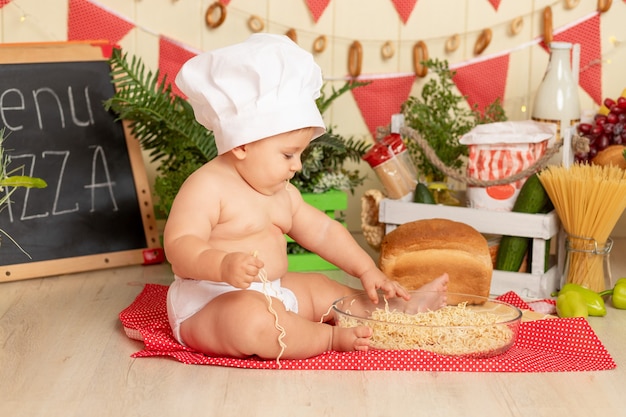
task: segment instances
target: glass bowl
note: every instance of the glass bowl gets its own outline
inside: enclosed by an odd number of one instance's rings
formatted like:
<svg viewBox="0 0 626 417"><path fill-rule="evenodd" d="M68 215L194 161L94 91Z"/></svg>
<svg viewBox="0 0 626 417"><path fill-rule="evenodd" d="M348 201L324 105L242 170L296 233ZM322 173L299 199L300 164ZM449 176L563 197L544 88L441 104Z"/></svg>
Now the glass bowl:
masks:
<svg viewBox="0 0 626 417"><path fill-rule="evenodd" d="M334 303L332 308L336 325L343 327L367 326L373 330L370 347L377 349L391 349L406 350L419 349L450 356L485 358L501 354L508 350L516 341L522 316L521 310L507 303L475 295L416 290L410 292L411 298L408 302L400 298L385 299L381 293L378 305L372 303L366 293L362 292L339 299Z"/></svg>

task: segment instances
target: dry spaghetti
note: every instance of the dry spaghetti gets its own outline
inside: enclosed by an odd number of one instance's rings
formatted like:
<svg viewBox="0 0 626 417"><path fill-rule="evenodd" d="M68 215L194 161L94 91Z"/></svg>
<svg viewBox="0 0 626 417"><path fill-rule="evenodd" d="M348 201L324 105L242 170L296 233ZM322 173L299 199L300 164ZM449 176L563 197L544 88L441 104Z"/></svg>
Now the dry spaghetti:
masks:
<svg viewBox="0 0 626 417"><path fill-rule="evenodd" d="M603 166L583 164L575 164L569 167L550 166L538 174L539 179L551 200L568 236L569 255L566 281L579 284L595 291L605 290L605 281L603 261L603 251L607 246L610 234L626 207L626 172L617 166Z"/></svg>
<svg viewBox="0 0 626 417"><path fill-rule="evenodd" d="M387 307L375 309L368 320L361 320L355 317L340 316L339 323L342 327L353 327L364 325L372 328L373 332L370 343L371 347L381 349L421 349L441 354L459 356L492 356L507 349L513 341L515 333L506 323L497 323L498 315L487 312L477 312L467 307L466 303L462 303L457 306L447 306L434 311L412 314L391 310Z"/></svg>

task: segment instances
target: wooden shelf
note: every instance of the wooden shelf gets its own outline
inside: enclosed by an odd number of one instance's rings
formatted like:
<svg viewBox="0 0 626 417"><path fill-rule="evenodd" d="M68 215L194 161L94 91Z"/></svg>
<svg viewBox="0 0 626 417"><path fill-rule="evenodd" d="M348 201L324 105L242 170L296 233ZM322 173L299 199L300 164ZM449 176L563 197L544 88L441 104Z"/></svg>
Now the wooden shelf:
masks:
<svg viewBox="0 0 626 417"><path fill-rule="evenodd" d="M385 199L380 202L379 213L379 222L386 224L386 233L405 223L417 220L436 218L443 218L467 224L484 234L508 235L533 238L531 272L527 273L519 273L494 270L492 275L491 294L499 295L509 291L514 291L519 295L526 298L549 298L552 292L558 289L560 282L556 257L551 257L549 261L549 268L546 268L544 256L547 242L558 235L560 230L560 221L554 211L546 214L530 214L488 210L460 207L414 203L397 200Z"/></svg>

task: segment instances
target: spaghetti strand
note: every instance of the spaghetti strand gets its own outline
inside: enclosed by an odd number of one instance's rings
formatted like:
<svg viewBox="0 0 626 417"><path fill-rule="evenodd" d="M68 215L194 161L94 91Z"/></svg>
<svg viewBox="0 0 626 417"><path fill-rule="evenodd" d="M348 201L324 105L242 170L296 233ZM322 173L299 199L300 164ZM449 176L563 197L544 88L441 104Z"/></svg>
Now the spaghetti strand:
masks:
<svg viewBox="0 0 626 417"><path fill-rule="evenodd" d="M270 286L270 282L268 279L266 270L262 267L259 271L258 276L259 280L263 283L262 289L267 302L268 310L274 317L274 326L280 333L278 337L278 343L281 349L276 359L277 364L279 368L282 368L282 363L281 365L280 360L287 346L283 340L286 335L286 332L284 328L279 322L279 318L277 313L273 307L273 303L272 298L268 293L268 289ZM257 251L255 251L253 256L257 257Z"/></svg>

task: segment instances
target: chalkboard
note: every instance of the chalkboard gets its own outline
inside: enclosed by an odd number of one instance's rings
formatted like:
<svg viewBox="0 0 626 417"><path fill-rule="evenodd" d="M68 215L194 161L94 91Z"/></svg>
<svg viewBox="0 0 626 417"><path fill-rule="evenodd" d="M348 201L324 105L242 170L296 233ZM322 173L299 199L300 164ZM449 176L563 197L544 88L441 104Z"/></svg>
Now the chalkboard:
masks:
<svg viewBox="0 0 626 417"><path fill-rule="evenodd" d="M0 280L12 280L45 276L133 264L146 263L146 252L159 249L159 241L147 179L139 145L125 125L104 109L102 102L115 94L108 63L105 59L56 62L0 63L0 129L5 128L5 153L11 157L10 169L17 169L21 174L43 178L49 185L43 189L15 189L9 204L0 211Z"/></svg>

